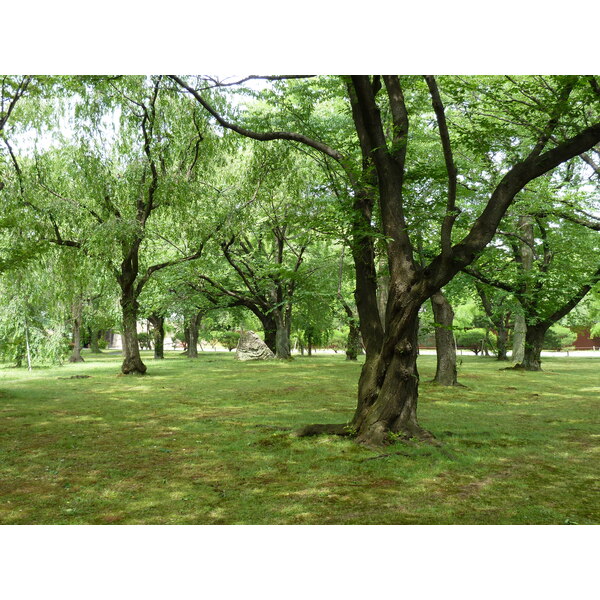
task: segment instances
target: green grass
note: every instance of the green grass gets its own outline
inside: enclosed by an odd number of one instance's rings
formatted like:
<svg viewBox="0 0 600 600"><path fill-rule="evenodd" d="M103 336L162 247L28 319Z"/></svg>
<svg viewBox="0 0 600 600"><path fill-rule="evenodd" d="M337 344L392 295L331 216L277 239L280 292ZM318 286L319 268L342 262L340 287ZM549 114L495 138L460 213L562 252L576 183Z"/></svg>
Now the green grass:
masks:
<svg viewBox="0 0 600 600"><path fill-rule="evenodd" d="M332 437L296 438L277 427L296 427L315 422L344 422L353 415L360 364L347 363L342 355L300 358L290 362L237 363L231 354L205 353L193 361L171 352L164 361L155 361L145 352L148 376L119 376L119 355L86 356L86 363L32 371L0 368L0 524L13 524L589 524L599 523L600 360L593 358L545 359L542 373L502 372L497 361L464 356L459 378L468 388L446 389L431 384L435 357L425 355L418 360L421 374L420 422L442 442L442 447L396 444L378 453L349 440ZM84 379L67 379L77 373L91 376Z"/></svg>

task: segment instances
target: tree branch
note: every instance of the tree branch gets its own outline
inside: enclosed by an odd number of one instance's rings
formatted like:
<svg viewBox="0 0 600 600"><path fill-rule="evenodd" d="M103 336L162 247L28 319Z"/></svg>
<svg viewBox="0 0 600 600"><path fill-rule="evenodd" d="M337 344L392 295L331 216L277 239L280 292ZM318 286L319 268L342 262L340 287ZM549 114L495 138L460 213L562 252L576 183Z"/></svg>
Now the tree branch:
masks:
<svg viewBox="0 0 600 600"><path fill-rule="evenodd" d="M448 128L446 120L444 108L435 78L429 75L424 76L428 86L432 101L432 105L436 114L448 179L448 189L446 213L444 217L441 229L441 241L442 253L449 257L451 252L452 234L453 225L459 213L456 209L457 179L457 170L454 162Z"/></svg>
<svg viewBox="0 0 600 600"><path fill-rule="evenodd" d="M277 139L295 141L299 142L314 148L328 155L337 161L343 163L345 159L341 153L325 144L298 133L280 131L260 133L243 128L227 121L209 105L199 93L177 76L173 75L169 75L170 78L183 88L187 90L217 121L223 127L229 129L249 138L261 141L269 141Z"/></svg>

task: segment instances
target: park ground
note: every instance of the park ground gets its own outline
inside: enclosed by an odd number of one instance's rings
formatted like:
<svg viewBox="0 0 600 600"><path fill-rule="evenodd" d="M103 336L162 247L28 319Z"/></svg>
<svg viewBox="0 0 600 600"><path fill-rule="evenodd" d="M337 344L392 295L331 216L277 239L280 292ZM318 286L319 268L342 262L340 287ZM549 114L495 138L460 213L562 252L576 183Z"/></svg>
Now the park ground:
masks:
<svg viewBox="0 0 600 600"><path fill-rule="evenodd" d="M236 362L231 353L205 352L193 361L171 351L163 361L156 361L146 352L147 376L119 376L120 355L108 353L95 356L84 354L86 362L28 371L0 365L0 524L599 524L600 358L547 357L539 374L500 369L506 365L477 356L460 356L459 379L466 387L443 388L431 383L436 357L424 355L419 358L421 381L419 416L422 425L434 433L441 446L396 442L381 450L366 449L349 439L330 437L294 438L293 431L305 424L347 422L352 418L361 363L346 362L343 355L301 356L289 362Z"/></svg>

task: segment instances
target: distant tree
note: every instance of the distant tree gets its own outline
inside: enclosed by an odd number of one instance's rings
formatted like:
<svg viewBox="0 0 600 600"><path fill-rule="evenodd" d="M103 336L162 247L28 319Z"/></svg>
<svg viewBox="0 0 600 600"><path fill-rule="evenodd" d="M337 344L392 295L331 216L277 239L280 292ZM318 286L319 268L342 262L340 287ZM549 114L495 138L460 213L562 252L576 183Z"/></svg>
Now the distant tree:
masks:
<svg viewBox="0 0 600 600"><path fill-rule="evenodd" d="M527 370L536 371L541 369L541 354L547 330L572 311L600 279L600 268L597 258L600 247L600 238L591 229L561 218L535 215L523 225L523 219L519 220L520 227L515 233L505 229L499 233L505 241L483 255L477 263L465 270L479 281L513 294L520 304L526 326L524 353L521 365ZM525 244L527 252L522 251Z"/></svg>

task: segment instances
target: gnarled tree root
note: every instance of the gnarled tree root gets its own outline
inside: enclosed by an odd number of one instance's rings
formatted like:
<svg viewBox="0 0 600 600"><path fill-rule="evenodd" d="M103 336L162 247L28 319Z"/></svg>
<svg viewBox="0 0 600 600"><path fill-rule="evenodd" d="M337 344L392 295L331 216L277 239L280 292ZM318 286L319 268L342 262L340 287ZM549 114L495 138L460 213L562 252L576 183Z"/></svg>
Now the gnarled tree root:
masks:
<svg viewBox="0 0 600 600"><path fill-rule="evenodd" d="M351 425L347 424L312 424L304 427L293 433L297 437L306 437L320 435L333 435L356 438L359 443L367 447L378 448L384 447L398 441L408 444L416 442L420 442L435 446L442 446L441 442L430 432L419 427L412 427L403 432L390 435L376 439L373 437L361 437Z"/></svg>
<svg viewBox="0 0 600 600"><path fill-rule="evenodd" d="M336 435L346 437L354 437L357 433L347 424L311 424L313 425L308 425L294 432L296 437L306 437L318 435Z"/></svg>
<svg viewBox="0 0 600 600"><path fill-rule="evenodd" d="M443 383L438 381L434 379L433 379L428 382L437 385L441 387L456 387L467 388L467 386L457 381L456 381L452 383Z"/></svg>

